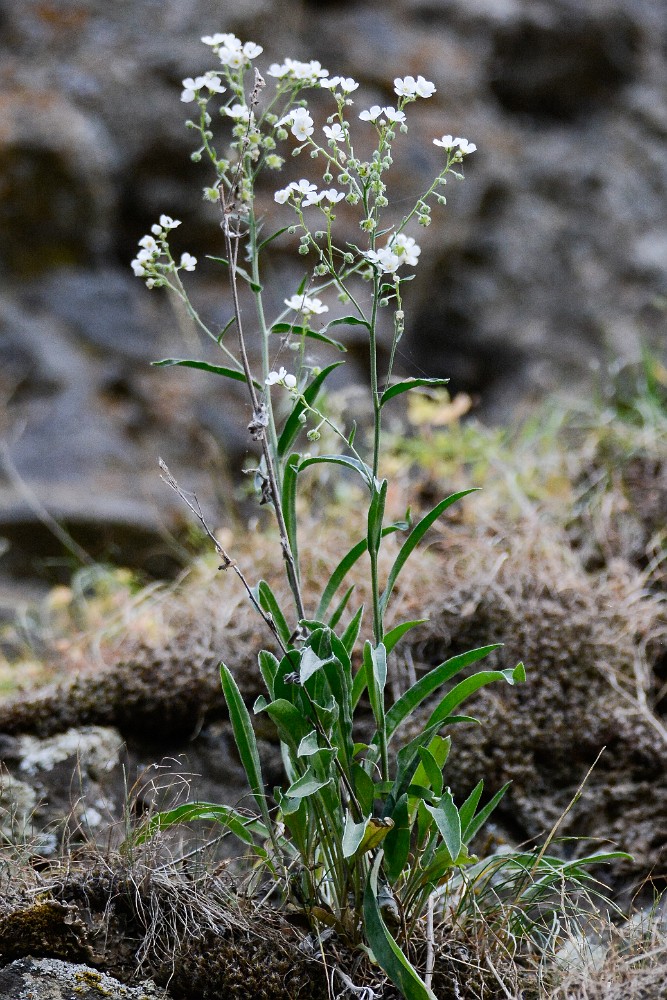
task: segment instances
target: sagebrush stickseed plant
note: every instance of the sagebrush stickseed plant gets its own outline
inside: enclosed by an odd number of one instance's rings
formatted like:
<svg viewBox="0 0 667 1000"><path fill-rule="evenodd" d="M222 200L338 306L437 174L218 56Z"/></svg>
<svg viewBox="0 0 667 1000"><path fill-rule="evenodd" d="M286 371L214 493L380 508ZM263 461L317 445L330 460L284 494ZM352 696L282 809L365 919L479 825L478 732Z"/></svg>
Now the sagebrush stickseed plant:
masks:
<svg viewBox="0 0 667 1000"><path fill-rule="evenodd" d="M444 384L442 379L395 380L391 371L404 326L401 291L421 253L410 226L430 224L433 203L445 204L442 188L476 146L466 139L443 135L432 140L443 156L439 173L406 214L386 220L389 203L386 180L398 134L407 132L409 105L432 96L436 86L422 77L395 78L396 106L375 106L357 113L351 96L359 86L353 79L330 75L317 61L271 64L272 92L254 64L262 49L229 33L203 38L218 60L217 69L183 81L182 101L194 105L199 117L186 123L201 139L193 160L208 159L213 177L203 196L220 207L224 255L215 259L227 269L234 312L222 331L209 330L188 298L181 275L197 268L197 258L185 251L177 264L170 250L170 234L181 223L164 214L143 239L132 268L152 288L166 286L183 301L196 324L219 345L225 364L171 358L158 364L189 366L245 383L253 411L247 430L261 452L255 479L260 498L275 514L292 606L285 609L264 580L253 587L211 533L224 566L237 572L281 655L264 649L258 657L268 696L257 699L253 712L268 714L278 730L287 783L268 801L251 719L230 669L221 663L222 683L240 756L259 812L255 817L225 805L190 803L153 818L149 830L193 819L217 819L242 841L308 919L315 934L336 932L348 945L363 947L407 998L433 998L428 969L423 980L410 960L411 938L435 896L453 873L475 862L467 847L504 794L501 788L481 807L483 782L458 806L442 776L452 739L442 731L470 718L456 714L462 702L484 685L501 679L511 684L526 679L521 663L511 670L481 670L450 686L447 682L498 647L491 645L459 655L432 669L391 705L387 705L387 661L399 640L420 621L406 621L385 630L385 614L397 579L409 557L436 520L471 490L446 497L417 522L384 523L388 482L381 474L383 408L410 389ZM315 464L339 465L360 478L368 500L363 534L322 584L317 609L304 606L297 538L296 496L300 475ZM373 430L369 457L355 446L355 425L339 427L317 406L319 392L340 361L322 369L312 366L305 346L309 339L342 351L329 330L345 325L363 329L368 342ZM282 234L297 236L308 274L271 323L266 320L261 275L265 247ZM291 146L292 155L307 152L322 169L322 186L303 177L275 190L274 202L293 211L292 224L269 233L256 213L256 185L260 172L281 170ZM363 606L350 613L354 587L344 588L348 572L363 556L369 563L373 636L356 656ZM421 731L395 753L392 745L402 724L435 692L441 692ZM386 309L393 311L393 334L387 371L378 372L378 316ZM359 215L359 244L336 242L336 214L342 207ZM325 424L337 437L341 448L332 454L302 454L297 447L300 436L315 445ZM384 536L398 531L405 537L386 579L380 580L379 556ZM376 731L367 744L355 741L355 714L363 696L369 702ZM304 93L324 90L333 110L322 126L310 112ZM247 285L256 305L250 334L246 328L239 304L239 284ZM316 330L316 318L327 314L331 292L350 310ZM294 371L272 365L275 346L294 348ZM272 388L286 393L290 411L279 426L271 399ZM374 138L375 149L367 160L355 155L353 128L362 130L361 145ZM227 127L221 148L212 128L214 117ZM262 369L253 372L250 358L260 356ZM168 484L181 491L163 466ZM191 507L203 522L196 500Z"/></svg>

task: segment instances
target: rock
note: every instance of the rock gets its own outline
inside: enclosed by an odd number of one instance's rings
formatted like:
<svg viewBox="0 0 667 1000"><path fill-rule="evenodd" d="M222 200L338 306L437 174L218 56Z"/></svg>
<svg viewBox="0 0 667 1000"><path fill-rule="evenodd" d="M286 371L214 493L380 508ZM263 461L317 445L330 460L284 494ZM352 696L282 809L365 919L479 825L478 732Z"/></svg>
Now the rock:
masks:
<svg viewBox="0 0 667 1000"><path fill-rule="evenodd" d="M112 977L87 966L50 958L26 958L15 961L0 969L0 999L5 1000L22 1000L29 997L33 1000L69 1000L75 995L78 1000L100 1000L103 996L107 1000L168 1000L168 994L162 989L158 990L154 983L147 981L137 986L127 986Z"/></svg>
<svg viewBox="0 0 667 1000"><path fill-rule="evenodd" d="M80 509L66 527L90 544L90 526L108 528L108 557L126 563L175 521L173 497L157 481L155 460L162 453L182 485L210 498L212 516L219 518L228 498L214 493L219 470L229 460L236 468L249 449L244 418L237 414L238 395L200 373L147 369L151 358L213 354L159 292L151 295L128 272L139 239L162 211L184 219L174 246L199 254L201 265L190 286L202 314L217 329L227 321L230 304L222 274L203 260L222 249L216 211L199 199L203 175L190 164L191 136L183 126L180 79L206 69L209 54L198 38L207 31L232 30L265 44L267 62L286 56L320 58L331 69L360 79L357 103L392 101L394 75L423 73L439 87L433 99L410 106L410 140L396 144L394 192L402 205L429 180L439 161L431 139L445 131L472 137L479 149L467 164L468 182L448 188L448 208L421 237L424 247L416 280L406 292L407 330L397 358L406 373L451 376L451 387L479 397L487 415L507 419L519 403L563 390L590 392L590 362L637 355L644 340L660 352L664 343L661 299L667 291L662 218L667 178L662 146L667 129L662 0L603 0L591 6L570 0L433 0L291 5L259 0L236 3L223 24L213 1L136 5L80 4L4 5L0 218L6 236L0 254L7 275L0 287L3 325L1 384L9 402L7 440L16 470L43 505L61 482L78 495ZM286 237L274 245L267 285L278 307L301 271L295 243ZM20 529L6 528L12 548L5 564L25 569L37 552L26 537L39 526L34 516ZM110 496L145 506L136 533L125 532L127 513L103 506ZM151 564L154 573L174 572L167 555ZM275 210L269 183L259 189L263 206ZM366 358L346 369L346 377L359 378ZM348 239L358 231L357 220L344 224ZM53 512L66 519L66 503Z"/></svg>

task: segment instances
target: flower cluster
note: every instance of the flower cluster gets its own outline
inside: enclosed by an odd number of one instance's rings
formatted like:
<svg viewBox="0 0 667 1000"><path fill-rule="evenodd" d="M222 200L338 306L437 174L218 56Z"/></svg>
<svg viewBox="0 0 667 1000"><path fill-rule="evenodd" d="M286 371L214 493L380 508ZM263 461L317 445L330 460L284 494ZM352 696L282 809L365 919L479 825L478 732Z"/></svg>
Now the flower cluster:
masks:
<svg viewBox="0 0 667 1000"><path fill-rule="evenodd" d="M263 47L253 42L242 43L233 33L218 33L214 35L201 37L202 42L211 47L218 56L222 64L232 70L238 70L247 67L253 59L257 58L263 51Z"/></svg>
<svg viewBox="0 0 667 1000"><path fill-rule="evenodd" d="M416 267L421 250L414 238L399 233L390 240L386 247L376 251L367 251L362 255L383 273L395 273L400 266L404 264Z"/></svg>
<svg viewBox="0 0 667 1000"><path fill-rule="evenodd" d="M397 110L391 106L386 107L382 107L375 105L368 110L363 111L358 115L361 120L383 125L387 122L394 124L400 124L404 123L406 118L405 113L401 110Z"/></svg>
<svg viewBox="0 0 667 1000"><path fill-rule="evenodd" d="M403 78L395 77L394 84L394 91L398 96L412 101L418 97L425 98L431 97L436 91L435 85L431 82L426 80L423 76L419 75L416 80L411 76L407 76Z"/></svg>
<svg viewBox="0 0 667 1000"><path fill-rule="evenodd" d="M312 86L319 85L321 80L328 77L328 70L323 69L319 61L313 60L306 62L301 62L287 57L283 64L273 63L268 70L268 75L281 80L285 80L306 86Z"/></svg>
<svg viewBox="0 0 667 1000"><path fill-rule="evenodd" d="M476 151L476 145L463 138L458 137L454 138L450 135L443 135L441 139L434 139L433 144L446 150L451 151L458 149L458 154L462 155L467 155Z"/></svg>
<svg viewBox="0 0 667 1000"><path fill-rule="evenodd" d="M320 315L329 311L328 306L324 305L320 299L316 297L310 297L305 294L296 294L284 300L285 304L288 308L300 313L305 317L312 315Z"/></svg>
<svg viewBox="0 0 667 1000"><path fill-rule="evenodd" d="M292 374L288 373L284 367L280 367L279 371L271 371L265 380L265 384L268 386L279 384L291 390L296 389L297 382L296 377Z"/></svg>
<svg viewBox="0 0 667 1000"><path fill-rule="evenodd" d="M314 122L307 109L302 107L297 107L282 118L277 125L289 124L291 126L290 130L295 137L300 141L305 141L314 133Z"/></svg>
<svg viewBox="0 0 667 1000"><path fill-rule="evenodd" d="M220 76L212 71L210 71L203 75L193 78L187 78L182 81L183 89L181 96L181 101L188 103L199 99L199 93L205 86L210 93L214 93L221 94L226 92L226 88L222 83Z"/></svg>
<svg viewBox="0 0 667 1000"><path fill-rule="evenodd" d="M151 233L142 237L138 243L140 249L136 256L130 263L135 276L146 278L146 284L151 289L162 282L162 276L169 272L174 272L179 270L194 271L198 260L192 255L186 252L182 254L177 266L170 256L167 240L169 232L181 225L181 221L162 214L159 221L151 227ZM164 262L159 259L163 257L167 258Z"/></svg>
<svg viewBox="0 0 667 1000"><path fill-rule="evenodd" d="M346 96L358 89L359 83L350 77L335 76L330 79L320 79L320 86L333 91L339 90Z"/></svg>
<svg viewBox="0 0 667 1000"><path fill-rule="evenodd" d="M298 182L291 182L286 188L275 191L274 200L280 204L284 204L291 198L303 208L326 203L324 207L327 208L339 202L345 197L344 193L332 188L317 192L317 186L304 178Z"/></svg>

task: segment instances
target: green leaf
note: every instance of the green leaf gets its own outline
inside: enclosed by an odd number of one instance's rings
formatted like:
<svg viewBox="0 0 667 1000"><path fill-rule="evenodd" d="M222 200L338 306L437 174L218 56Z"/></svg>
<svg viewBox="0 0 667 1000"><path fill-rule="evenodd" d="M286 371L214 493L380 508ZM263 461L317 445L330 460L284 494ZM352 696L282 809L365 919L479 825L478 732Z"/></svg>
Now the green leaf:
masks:
<svg viewBox="0 0 667 1000"><path fill-rule="evenodd" d="M272 334L278 334L283 335L287 333L292 333L298 336L304 336L327 344L342 352L346 352L347 348L340 342L328 337L322 333L303 326L289 324L281 322L274 324L269 332Z"/></svg>
<svg viewBox="0 0 667 1000"><path fill-rule="evenodd" d="M387 736L388 740L401 723L411 715L415 708L443 684L469 665L485 657L491 652L500 647L500 644L493 644L469 651L451 658L432 670L423 677L395 702L386 715Z"/></svg>
<svg viewBox="0 0 667 1000"><path fill-rule="evenodd" d="M330 629L335 629L338 624L356 586L351 585L347 590L331 615L327 624ZM356 618L356 614L344 632L344 636L350 627ZM352 642L352 647L356 639L356 635ZM351 652L351 648L349 648L347 653ZM363 611L363 604L360 610Z"/></svg>
<svg viewBox="0 0 667 1000"><path fill-rule="evenodd" d="M250 287L256 293L263 291L262 285L255 282L247 270L237 265L235 268L235 274L242 278ZM224 266L229 267L229 261L225 258L210 255L206 255L207 259L223 264Z"/></svg>
<svg viewBox="0 0 667 1000"><path fill-rule="evenodd" d="M344 858L350 858L355 854L362 843L368 822L369 817L364 818L359 822L355 822L349 811L346 816L342 842L342 852Z"/></svg>
<svg viewBox="0 0 667 1000"><path fill-rule="evenodd" d="M500 801L509 787L510 781L499 790L479 813L468 821L465 826L463 832L464 843L468 844L473 839L477 832L481 829Z"/></svg>
<svg viewBox="0 0 667 1000"><path fill-rule="evenodd" d="M265 239L259 244L258 249L258 253L259 253L274 240L287 231L291 227L282 227L270 236Z"/></svg>
<svg viewBox="0 0 667 1000"><path fill-rule="evenodd" d="M304 426L299 421L299 416L306 409L302 400L297 400L289 416L286 421L278 441L278 454L281 459L286 455ZM303 397L309 405L313 405L328 375L344 362L337 362L325 368L316 376L312 380L302 393Z"/></svg>
<svg viewBox="0 0 667 1000"><path fill-rule="evenodd" d="M395 824L384 839L384 868L390 883L393 885L401 875L406 864L410 850L410 836L411 832L406 793L398 800L391 816Z"/></svg>
<svg viewBox="0 0 667 1000"><path fill-rule="evenodd" d="M211 364L207 362L185 359L165 359L150 363L155 367L180 366L201 370L216 374L240 382L246 383L246 379L245 374L241 371ZM257 381L253 380L254 387L261 391L262 387Z"/></svg>
<svg viewBox="0 0 667 1000"><path fill-rule="evenodd" d="M409 630L427 622L429 619L422 619L404 622L396 626L384 635L383 641L388 655L392 652L397 643Z"/></svg>
<svg viewBox="0 0 667 1000"><path fill-rule="evenodd" d="M383 920L377 900L378 892L378 872L383 856L381 850L377 855L366 885L363 902L364 916L364 926L369 944L379 965L407 1000L437 1000L434 993L426 986L397 943L389 932Z"/></svg>
<svg viewBox="0 0 667 1000"><path fill-rule="evenodd" d="M292 453L285 464L283 475L282 494L282 503L285 526L295 567L298 575L299 562L298 555L298 539L297 534L298 520L296 510L298 468L301 456L297 453ZM286 644L289 644L291 637L289 631Z"/></svg>
<svg viewBox="0 0 667 1000"><path fill-rule="evenodd" d="M293 783L287 790L285 794L287 798L298 799L306 798L314 794L331 783L331 777L325 780L321 780L317 777L313 768L309 766L304 774Z"/></svg>
<svg viewBox="0 0 667 1000"><path fill-rule="evenodd" d="M343 633L341 637L341 642L350 656L359 635L364 610L364 606L361 605Z"/></svg>
<svg viewBox="0 0 667 1000"><path fill-rule="evenodd" d="M269 832L265 824L254 818L245 816L232 808L211 803L197 801L183 804L170 810L164 811L152 816L148 822L140 827L130 840L135 845L144 843L159 830L194 821L215 821L225 826L239 839L245 844L253 846L256 852L266 858L268 853L254 845L254 835L266 840L269 836Z"/></svg>
<svg viewBox="0 0 667 1000"><path fill-rule="evenodd" d="M367 534L368 548L371 553L375 553L379 550L382 534L383 519L388 486L388 481L383 479L378 489L374 485L371 492L372 493L368 511L368 523Z"/></svg>
<svg viewBox="0 0 667 1000"><path fill-rule="evenodd" d="M462 838L465 843L468 843L470 838L466 837L468 828L474 816L484 788L484 782L482 778L478 783L466 799L459 811L462 831Z"/></svg>
<svg viewBox="0 0 667 1000"><path fill-rule="evenodd" d="M432 788L438 798L442 795L443 785L442 772L449 755L451 747L451 736L443 737L436 734L426 748L420 748L419 752L421 762L414 774L413 783L417 785L425 785ZM426 751L436 767L438 777L437 781L431 780L436 776L427 770L428 765L423 764L422 750Z"/></svg>
<svg viewBox="0 0 667 1000"><path fill-rule="evenodd" d="M403 544L390 571L385 589L380 600L381 606L385 610L390 595L400 572L410 555L429 529L442 514L452 505L460 499L477 490L469 489L452 495L444 499L439 503L415 525Z"/></svg>
<svg viewBox="0 0 667 1000"><path fill-rule="evenodd" d="M378 729L382 728L384 724L384 692L387 676L387 668L386 651L384 646L381 642L377 647L373 647L371 642L367 640L364 646L363 661L366 677L366 684L373 713Z"/></svg>
<svg viewBox="0 0 667 1000"><path fill-rule="evenodd" d="M367 540L364 539L351 548L341 560L331 575L329 580L322 594L316 614L316 618L323 618L338 588L351 568L367 550Z"/></svg>
<svg viewBox="0 0 667 1000"><path fill-rule="evenodd" d="M317 464L329 464L340 465L351 469L359 474L368 488L372 489L374 480L372 471L368 465L362 461L351 456L339 455L322 455L309 458L302 461L299 467L299 472L312 465Z"/></svg>
<svg viewBox="0 0 667 1000"><path fill-rule="evenodd" d="M221 344L225 335L231 327L236 321L236 317L234 314L227 322L221 331L215 339L219 346Z"/></svg>
<svg viewBox="0 0 667 1000"><path fill-rule="evenodd" d="M279 666L279 662L274 654L266 650L261 650L258 657L259 668L271 699L274 697L273 685Z"/></svg>
<svg viewBox="0 0 667 1000"><path fill-rule="evenodd" d="M373 811L373 807L375 799L375 786L372 779L359 763L353 763L350 770L355 793L361 807L363 813L370 815Z"/></svg>
<svg viewBox="0 0 667 1000"><path fill-rule="evenodd" d="M380 398L380 408L393 398L414 388L419 387L434 387L448 384L449 379L435 378L412 378L402 381L391 386L384 391Z"/></svg>
<svg viewBox="0 0 667 1000"><path fill-rule="evenodd" d="M354 316L345 316L333 320L326 324L323 328L324 332L332 327L344 325L349 326L362 326L370 331L371 327L369 322Z"/></svg>
<svg viewBox="0 0 667 1000"><path fill-rule="evenodd" d="M333 572L322 594L316 614L317 619L323 617L337 590L352 567L367 550L367 539L362 539L346 553ZM383 537L400 530L404 530L406 526L402 523L396 523L385 527L382 532Z"/></svg>
<svg viewBox="0 0 667 1000"><path fill-rule="evenodd" d="M420 760L423 768L429 785L439 799L443 793L443 779L442 770L428 747L419 747L419 754ZM420 784L417 774L415 774L414 783Z"/></svg>
<svg viewBox="0 0 667 1000"><path fill-rule="evenodd" d="M287 745L296 758L301 739L309 733L310 727L303 715L296 706L283 698L278 698L259 710L265 710L276 726L281 741Z"/></svg>
<svg viewBox="0 0 667 1000"><path fill-rule="evenodd" d="M460 704L480 688L496 681L503 680L512 686L517 682L525 682L525 670L521 662L515 668L511 669L480 671L465 679L455 686L443 699L431 715L427 723L430 726L443 720Z"/></svg>
<svg viewBox="0 0 667 1000"><path fill-rule="evenodd" d="M281 639L286 646L290 644L291 633L288 625L276 598L268 583L262 580L252 589L253 593L261 608L266 612L270 614L273 620Z"/></svg>
<svg viewBox="0 0 667 1000"><path fill-rule="evenodd" d="M427 810L431 813L442 836L453 862L456 862L462 848L461 823L459 813L454 802L451 790L447 788L435 807L426 804Z"/></svg>
<svg viewBox="0 0 667 1000"><path fill-rule="evenodd" d="M233 676L225 664L221 662L220 669L222 689L227 705L235 739L241 760L254 798L258 806L267 829L271 830L271 821L267 805L259 755L254 732L249 714Z"/></svg>

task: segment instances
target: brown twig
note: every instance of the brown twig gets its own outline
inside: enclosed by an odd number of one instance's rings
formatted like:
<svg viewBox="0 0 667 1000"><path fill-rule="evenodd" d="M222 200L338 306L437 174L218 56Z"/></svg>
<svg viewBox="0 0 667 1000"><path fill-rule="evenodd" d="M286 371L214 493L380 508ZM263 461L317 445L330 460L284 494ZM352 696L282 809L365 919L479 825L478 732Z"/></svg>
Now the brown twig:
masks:
<svg viewBox="0 0 667 1000"><path fill-rule="evenodd" d="M160 457L159 466L163 473L161 477L168 486L172 488L198 519L222 561L221 570L231 568L240 580L252 604L267 625L284 654L286 654L287 650L281 638L272 616L261 608L250 586L235 560L230 557L206 522L197 497L195 493L191 493L192 501L185 493L174 478L165 462Z"/></svg>

